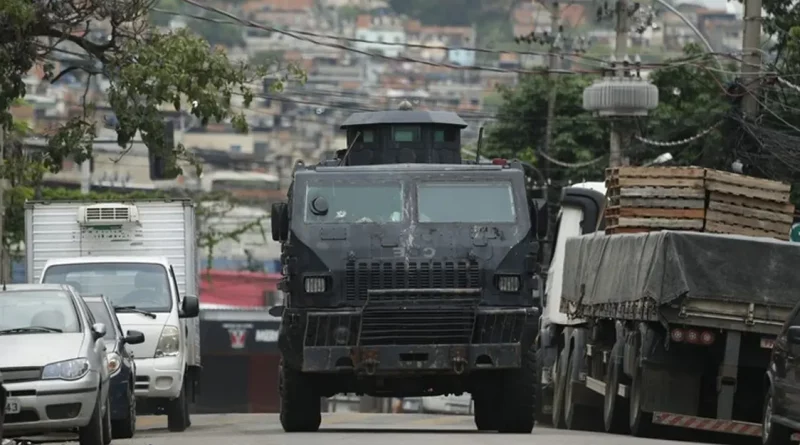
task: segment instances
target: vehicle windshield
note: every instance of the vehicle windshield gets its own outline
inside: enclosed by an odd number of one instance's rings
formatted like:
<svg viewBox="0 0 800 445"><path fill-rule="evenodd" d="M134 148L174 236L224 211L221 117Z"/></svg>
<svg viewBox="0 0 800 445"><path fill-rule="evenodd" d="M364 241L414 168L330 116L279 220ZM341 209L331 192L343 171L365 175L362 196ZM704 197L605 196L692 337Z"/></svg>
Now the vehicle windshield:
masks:
<svg viewBox="0 0 800 445"><path fill-rule="evenodd" d="M116 339L117 333L115 326L117 325L111 317L115 317L109 311L106 305L101 301L85 301L96 321L96 322L104 324L106 328L106 333L104 337L105 340L112 340Z"/></svg>
<svg viewBox="0 0 800 445"><path fill-rule="evenodd" d="M7 334L69 333L81 332L81 321L71 296L64 291L54 290L38 290L20 291L9 290L0 292L0 335Z"/></svg>
<svg viewBox="0 0 800 445"><path fill-rule="evenodd" d="M82 295L104 295L114 307L125 306L152 312L169 312L172 306L167 271L163 266L156 264L134 263L83 263L77 264L54 265L46 270L43 283L53 283L68 284L72 286Z"/></svg>
<svg viewBox="0 0 800 445"><path fill-rule="evenodd" d="M418 210L419 222L450 223L513 223L517 220L512 188L510 182L484 183L467 182L459 183L421 183L417 185Z"/></svg>
<svg viewBox="0 0 800 445"><path fill-rule="evenodd" d="M400 183L345 184L333 182L309 185L306 192L305 219L306 223L378 223L401 222L403 218L403 189ZM318 198L323 198L327 208L326 212L321 209Z"/></svg>

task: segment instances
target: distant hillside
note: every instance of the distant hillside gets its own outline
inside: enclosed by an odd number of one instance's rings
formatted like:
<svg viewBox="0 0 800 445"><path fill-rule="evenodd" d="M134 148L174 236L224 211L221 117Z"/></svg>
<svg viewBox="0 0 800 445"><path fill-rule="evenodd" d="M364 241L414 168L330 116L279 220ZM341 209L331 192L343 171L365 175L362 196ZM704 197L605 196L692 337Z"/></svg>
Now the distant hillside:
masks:
<svg viewBox="0 0 800 445"><path fill-rule="evenodd" d="M514 5L522 0L388 0L389 4L395 12L420 20L424 25L460 26L490 22L494 22L498 20L507 20Z"/></svg>

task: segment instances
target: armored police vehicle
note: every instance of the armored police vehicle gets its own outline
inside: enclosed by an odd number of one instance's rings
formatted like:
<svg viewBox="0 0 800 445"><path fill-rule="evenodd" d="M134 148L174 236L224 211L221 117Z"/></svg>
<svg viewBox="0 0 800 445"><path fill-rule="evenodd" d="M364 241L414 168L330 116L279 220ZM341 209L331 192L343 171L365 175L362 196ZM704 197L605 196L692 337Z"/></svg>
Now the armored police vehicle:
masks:
<svg viewBox="0 0 800 445"><path fill-rule="evenodd" d="M347 131L348 149L339 151L337 157L314 166L296 165L287 202L272 207L272 236L282 243L283 282L287 305L270 310L274 315L283 314L278 344L283 358L280 372L281 422L285 432L314 431L320 427L320 398L340 393L365 394L380 397L429 396L472 393L477 429L528 434L533 429L537 381L534 344L540 311L534 305L539 234L547 229L535 221L547 221L527 194L525 173L520 162L462 163L460 133L467 124L454 112L399 110L353 114L341 127Z"/></svg>

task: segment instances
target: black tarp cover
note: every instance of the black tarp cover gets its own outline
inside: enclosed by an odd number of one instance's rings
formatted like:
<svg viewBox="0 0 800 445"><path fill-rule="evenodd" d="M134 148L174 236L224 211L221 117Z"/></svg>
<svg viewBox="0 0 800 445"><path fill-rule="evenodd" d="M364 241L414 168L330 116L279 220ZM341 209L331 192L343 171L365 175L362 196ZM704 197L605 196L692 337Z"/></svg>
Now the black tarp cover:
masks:
<svg viewBox="0 0 800 445"><path fill-rule="evenodd" d="M697 298L752 303L774 306L792 307L800 298L800 244L762 238L679 231L663 231L638 234L619 234L615 235L593 234L567 239L564 267L563 299L589 306L600 304L627 302L651 299L659 304L666 304L685 295L689 298ZM581 300L581 288L584 284L585 294Z"/></svg>

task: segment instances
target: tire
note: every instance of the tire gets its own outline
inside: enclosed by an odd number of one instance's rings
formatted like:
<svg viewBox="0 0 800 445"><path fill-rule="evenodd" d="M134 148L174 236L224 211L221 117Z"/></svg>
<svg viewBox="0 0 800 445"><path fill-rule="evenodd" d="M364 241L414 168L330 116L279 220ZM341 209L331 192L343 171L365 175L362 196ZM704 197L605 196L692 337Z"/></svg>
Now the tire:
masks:
<svg viewBox="0 0 800 445"><path fill-rule="evenodd" d="M473 412L475 426L480 431L498 431L498 412L496 402L497 397L493 394L488 392L485 392L478 397L474 397L474 414Z"/></svg>
<svg viewBox="0 0 800 445"><path fill-rule="evenodd" d="M789 445L791 442L792 430L783 425L773 422L774 404L773 391L770 386L764 401L762 421L762 432L761 439L763 445Z"/></svg>
<svg viewBox="0 0 800 445"><path fill-rule="evenodd" d="M112 420L112 435L114 439L126 439L134 437L136 430L136 399L134 395L133 388L129 386L128 401L128 406L127 417L119 420Z"/></svg>
<svg viewBox="0 0 800 445"><path fill-rule="evenodd" d="M321 412L320 397L307 376L301 372L293 370L281 365L279 372L280 416L280 422L285 432L313 432L318 431L321 423Z"/></svg>
<svg viewBox="0 0 800 445"><path fill-rule="evenodd" d="M79 445L104 445L104 428L102 410L102 402L98 400L90 418L89 422L86 426L79 429Z"/></svg>
<svg viewBox="0 0 800 445"><path fill-rule="evenodd" d="M629 406L628 401L618 395L618 390L621 371L621 364L614 358L622 348L614 347L609 358L606 368L606 378L605 380L606 388L604 396L603 413L604 428L606 432L618 434L626 434L629 429Z"/></svg>
<svg viewBox="0 0 800 445"><path fill-rule="evenodd" d="M544 392L545 392L541 382L543 373L542 364L541 347L537 351L537 367L536 372L538 379L536 386L536 422L540 424L551 424L552 418L552 414L546 414L543 410L545 402Z"/></svg>
<svg viewBox="0 0 800 445"><path fill-rule="evenodd" d="M186 390L187 384L187 376L184 376L184 385L178 398L169 401L167 406L168 428L169 432L184 432L189 426L189 401Z"/></svg>
<svg viewBox="0 0 800 445"><path fill-rule="evenodd" d="M564 396L566 387L567 375L567 362L568 352L564 349L559 355L556 361L556 367L554 387L554 391L552 407L552 424L555 429L566 429L566 425L564 419Z"/></svg>
<svg viewBox="0 0 800 445"><path fill-rule="evenodd" d="M577 404L574 395L575 382L574 381L579 372L577 368L578 363L575 359L575 354L570 352L567 366L565 382L563 412L564 422L566 429L573 430L582 430L589 431L593 429L592 420L597 416L591 416L591 408Z"/></svg>
<svg viewBox="0 0 800 445"><path fill-rule="evenodd" d="M538 383L537 374L537 357L535 346L531 345L522 355L520 368L505 372L504 380L500 382L501 387L498 412L502 413L498 422L498 431L502 433L530 434L535 426L536 407L537 403L536 395Z"/></svg>
<svg viewBox="0 0 800 445"><path fill-rule="evenodd" d="M635 371L631 386L629 405L629 425L631 434L637 437L652 437L654 428L652 413L642 411L642 404L644 388L642 379L643 371L642 365L638 365Z"/></svg>

